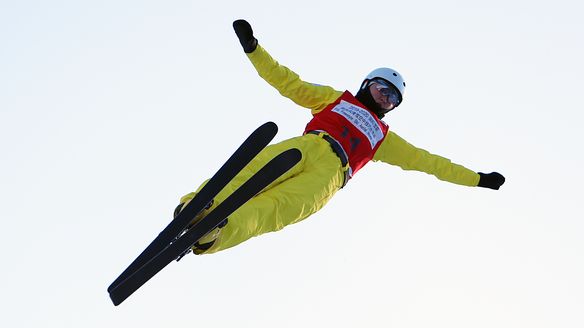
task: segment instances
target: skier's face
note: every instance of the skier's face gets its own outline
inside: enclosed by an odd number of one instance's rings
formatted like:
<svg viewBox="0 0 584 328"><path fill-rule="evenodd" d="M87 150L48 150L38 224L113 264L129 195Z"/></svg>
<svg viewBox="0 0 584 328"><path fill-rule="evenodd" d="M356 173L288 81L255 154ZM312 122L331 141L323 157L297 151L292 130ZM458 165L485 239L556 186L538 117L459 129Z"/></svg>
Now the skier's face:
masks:
<svg viewBox="0 0 584 328"><path fill-rule="evenodd" d="M369 89L373 98L380 107L388 111L389 111L396 107L399 103L399 93L395 89L395 88L380 80L375 80L370 83Z"/></svg>

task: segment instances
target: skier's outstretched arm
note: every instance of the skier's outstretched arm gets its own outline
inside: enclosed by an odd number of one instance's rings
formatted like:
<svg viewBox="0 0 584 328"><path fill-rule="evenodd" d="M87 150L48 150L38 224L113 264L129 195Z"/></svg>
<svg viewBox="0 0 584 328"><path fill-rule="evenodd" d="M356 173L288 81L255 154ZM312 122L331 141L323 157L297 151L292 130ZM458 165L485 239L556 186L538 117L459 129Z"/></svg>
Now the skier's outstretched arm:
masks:
<svg viewBox="0 0 584 328"><path fill-rule="evenodd" d="M254 35L250 24L244 20L236 20L233 24L234 29L244 50L260 76L281 93L284 96L290 99L300 106L311 109L313 114L317 113L341 96L342 92L335 89L329 86L318 85L306 82L300 79L299 75L282 65L272 58L264 48L260 46Z"/></svg>
<svg viewBox="0 0 584 328"><path fill-rule="evenodd" d="M453 163L448 159L431 153L423 149L415 147L399 136L395 132L390 131L376 153L373 159L375 161L382 161L390 164L399 166L405 170L414 170L424 172L435 176L441 180L457 184L468 186L478 186L498 190L500 186L504 183L505 179L502 175L496 172L487 174L483 173L477 173L461 165Z"/></svg>

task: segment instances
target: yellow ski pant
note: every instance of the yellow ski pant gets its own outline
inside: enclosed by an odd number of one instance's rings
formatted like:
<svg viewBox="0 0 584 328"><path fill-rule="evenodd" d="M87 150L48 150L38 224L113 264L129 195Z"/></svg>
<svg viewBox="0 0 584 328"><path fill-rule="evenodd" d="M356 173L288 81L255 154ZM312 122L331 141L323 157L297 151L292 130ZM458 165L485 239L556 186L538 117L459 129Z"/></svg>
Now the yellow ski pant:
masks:
<svg viewBox="0 0 584 328"><path fill-rule="evenodd" d="M283 151L292 148L298 148L302 153L302 160L290 170L241 207L228 218L228 224L222 228L220 234L211 248L204 252L204 254L214 253L237 245L252 237L266 233L281 230L286 226L300 221L321 209L343 185L344 173L340 160L331 148L329 143L317 135L308 134L268 146L231 181L215 198L215 202L207 213L216 207L270 160ZM181 197L181 202L189 202L197 192ZM201 189L204 184L196 190Z"/></svg>

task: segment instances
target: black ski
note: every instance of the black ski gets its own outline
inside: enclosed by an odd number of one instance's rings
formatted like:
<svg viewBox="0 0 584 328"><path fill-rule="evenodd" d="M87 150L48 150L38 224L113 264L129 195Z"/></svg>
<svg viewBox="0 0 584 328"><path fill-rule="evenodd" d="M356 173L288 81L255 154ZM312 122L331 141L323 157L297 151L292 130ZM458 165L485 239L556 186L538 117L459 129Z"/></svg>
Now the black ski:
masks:
<svg viewBox="0 0 584 328"><path fill-rule="evenodd" d="M272 122L268 122L256 129L243 143L216 173L192 200L180 213L175 219L170 222L167 226L150 244L108 288L108 293L166 247L180 234L181 234L191 221L257 154L269 144L276 134L278 129L276 124Z"/></svg>
<svg viewBox="0 0 584 328"><path fill-rule="evenodd" d="M246 202L257 194L300 161L302 156L298 149L290 149L277 156L268 163L212 211L202 220L190 228L180 237L145 264L140 268L127 277L124 281L116 285L110 292L110 297L115 305L119 305L128 297L171 262L179 257L201 238L220 224L230 215Z"/></svg>

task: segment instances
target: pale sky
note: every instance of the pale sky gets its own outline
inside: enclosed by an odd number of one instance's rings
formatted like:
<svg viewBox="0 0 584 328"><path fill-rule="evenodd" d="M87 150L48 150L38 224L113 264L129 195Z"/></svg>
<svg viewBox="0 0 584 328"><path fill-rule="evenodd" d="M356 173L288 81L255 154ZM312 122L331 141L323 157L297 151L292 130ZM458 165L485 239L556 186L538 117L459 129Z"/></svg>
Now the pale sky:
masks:
<svg viewBox="0 0 584 328"><path fill-rule="evenodd" d="M0 327L398 327L499 328L584 327L584 222L581 207L584 178L582 78L584 74L584 5L577 1L355 1L282 1L0 1L0 217L2 221L0 288ZM301 134L311 115L269 87L256 73L243 52L230 24L240 17L251 22L258 40L276 59L308 81L355 92L364 76L375 67L390 66L400 71L408 83L403 104L386 118L391 129L413 144L479 172L500 171L508 180L500 191L451 185L426 175L375 162L365 167L323 210L303 222L214 255L189 257L170 265L117 308L113 306L105 289L168 222L179 199L211 175L254 128L269 120L280 126L276 142Z"/></svg>

